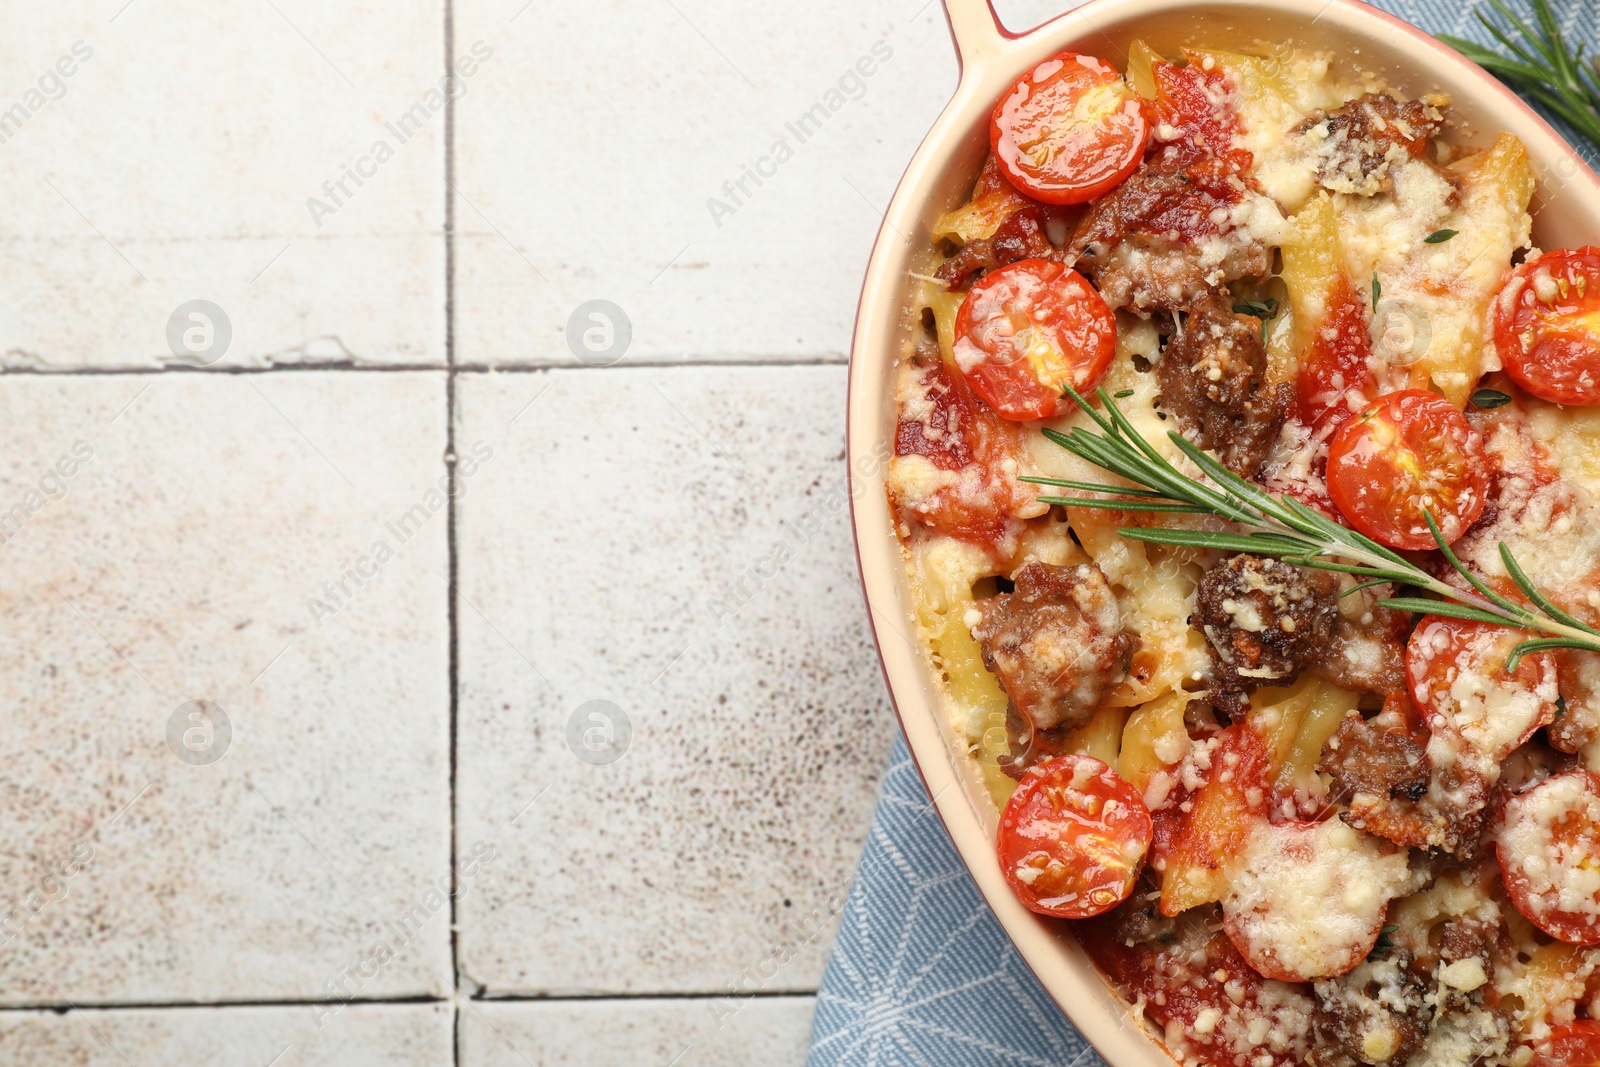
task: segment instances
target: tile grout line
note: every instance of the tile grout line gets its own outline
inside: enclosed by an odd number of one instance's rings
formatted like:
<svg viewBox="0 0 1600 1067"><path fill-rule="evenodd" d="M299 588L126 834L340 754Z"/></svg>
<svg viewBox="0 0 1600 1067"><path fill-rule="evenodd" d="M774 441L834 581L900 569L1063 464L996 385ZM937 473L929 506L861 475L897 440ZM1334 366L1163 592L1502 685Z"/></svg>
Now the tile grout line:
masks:
<svg viewBox="0 0 1600 1067"><path fill-rule="evenodd" d="M458 1009L464 1000L476 1004L526 1005L531 1004L620 1003L655 1001L682 1001L727 999L727 990L696 991L612 992L589 994L500 994L462 998L455 995L435 996L430 995L354 998L348 1001L328 1000L233 1000L177 1002L173 1001L0 1005L0 1017L24 1013L52 1013L64 1015L74 1011L87 1013L121 1011L198 1011L236 1009L321 1007L340 1003L360 1007L395 1007L438 1004ZM764 1000L802 999L819 995L819 989L745 991L739 996Z"/></svg>
<svg viewBox="0 0 1600 1067"><path fill-rule="evenodd" d="M230 377L282 373L344 372L357 373L465 372L470 373L538 373L554 371L587 371L597 373L633 369L718 368L778 368L812 366L848 366L848 356L836 354L729 357L654 357L649 359L625 360L608 367L589 366L571 360L551 363L501 364L455 360L453 336L447 334L448 359L444 363L417 362L384 364L366 362L334 361L274 364L262 366L212 367L163 366L155 367L79 367L64 368L0 367L0 379L183 375ZM453 290L453 234L447 236L447 284ZM453 292L447 293L447 313L453 301Z"/></svg>
<svg viewBox="0 0 1600 1067"><path fill-rule="evenodd" d="M457 791L459 735L459 620L456 588L458 572L456 423L455 308L455 229L453 184L455 177L456 98L446 93L444 117L443 224L445 288L445 346L446 462L450 491L447 495L447 541L448 735L449 864L451 887L449 898L451 1042L452 1065L461 1067L463 1057L460 1000L461 978L459 936L457 847L458 831ZM453 72L454 24L453 0L443 0L443 60L447 79Z"/></svg>

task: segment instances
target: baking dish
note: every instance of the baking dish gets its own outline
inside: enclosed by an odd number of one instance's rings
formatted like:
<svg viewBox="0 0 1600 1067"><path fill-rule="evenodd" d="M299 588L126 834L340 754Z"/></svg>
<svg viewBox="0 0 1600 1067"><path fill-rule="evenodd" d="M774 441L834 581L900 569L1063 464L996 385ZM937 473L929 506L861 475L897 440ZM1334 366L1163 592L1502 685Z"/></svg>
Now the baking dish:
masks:
<svg viewBox="0 0 1600 1067"><path fill-rule="evenodd" d="M1505 129L1523 139L1539 184L1533 202L1535 244L1547 247L1600 243L1600 180L1556 132L1499 81L1430 36L1385 13L1354 0L1213 0L1094 0L1024 34L1008 33L985 0L946 0L946 11L962 69L957 91L913 158L887 210L865 277L852 348L847 433L856 546L870 617L890 691L914 758L957 849L1018 950L1081 1032L1114 1067L1170 1064L1164 1048L1131 1019L1126 1008L1062 925L1029 913L1012 895L994 859L995 808L948 721L939 684L916 638L902 550L896 539L884 485L885 461L893 450L893 368L913 325L909 316L912 263L918 249L929 246L932 220L964 201L988 149L988 118L994 102L1022 70L1063 49L1095 54L1125 68L1128 45L1138 37L1168 55L1187 45L1240 51L1261 43L1324 51L1379 75L1408 97L1441 90L1454 100L1451 139L1474 145Z"/></svg>

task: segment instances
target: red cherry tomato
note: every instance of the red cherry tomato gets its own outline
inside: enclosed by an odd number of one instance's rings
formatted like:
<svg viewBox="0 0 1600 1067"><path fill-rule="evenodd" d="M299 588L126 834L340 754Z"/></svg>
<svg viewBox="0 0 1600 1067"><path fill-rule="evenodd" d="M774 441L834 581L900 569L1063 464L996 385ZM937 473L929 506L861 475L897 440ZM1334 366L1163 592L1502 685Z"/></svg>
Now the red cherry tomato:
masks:
<svg viewBox="0 0 1600 1067"><path fill-rule="evenodd" d="M1496 347L1507 372L1526 391L1542 399L1564 405L1600 405L1600 247L1547 252L1523 263L1514 270L1495 302L1493 314Z"/></svg>
<svg viewBox="0 0 1600 1067"><path fill-rule="evenodd" d="M1102 761L1088 756L1068 754L1035 766L1023 779L1001 815L996 851L1005 877L1022 903L1037 913L1078 920L1102 914L1126 899L1131 894L1153 835L1152 819L1140 793Z"/></svg>
<svg viewBox="0 0 1600 1067"><path fill-rule="evenodd" d="M1067 52L1044 61L1017 80L996 106L991 119L991 143L996 159L1009 180L1022 191L1049 204L1077 204L1096 198L1122 182L1139 166L1149 134L1149 127L1140 101L1115 68L1096 58Z"/></svg>
<svg viewBox="0 0 1600 1067"><path fill-rule="evenodd" d="M1374 539L1395 548L1419 550L1436 546L1423 514L1431 511L1447 543L1456 540L1481 515L1487 499L1488 477L1481 436L1447 400L1426 391L1408 390L1387 394L1339 428L1330 442L1326 480L1330 496L1352 526Z"/></svg>
<svg viewBox="0 0 1600 1067"><path fill-rule="evenodd" d="M1511 650L1531 634L1495 625L1429 614L1419 623L1407 643L1406 662L1410 695L1431 732L1449 737L1468 773L1491 770L1529 739L1535 730L1553 721L1559 694L1557 664L1548 651L1525 655L1513 675L1504 670Z"/></svg>
<svg viewBox="0 0 1600 1067"><path fill-rule="evenodd" d="M1496 839L1496 851L1505 887L1514 905L1529 921L1553 937L1571 944L1587 945L1600 943L1600 776L1582 770L1556 775L1507 801Z"/></svg>
<svg viewBox="0 0 1600 1067"><path fill-rule="evenodd" d="M954 358L969 384L1002 416L1017 421L1053 418L1074 406L1061 398L1067 384L1083 393L1094 387L1110 365L1116 345L1116 319L1106 303L1083 276L1057 262L1029 258L988 273L972 286L957 315Z"/></svg>
<svg viewBox="0 0 1600 1067"><path fill-rule="evenodd" d="M1534 1047L1534 1055L1527 1067L1597 1067L1600 1063L1600 1024L1585 1019L1553 1027L1549 1037Z"/></svg>

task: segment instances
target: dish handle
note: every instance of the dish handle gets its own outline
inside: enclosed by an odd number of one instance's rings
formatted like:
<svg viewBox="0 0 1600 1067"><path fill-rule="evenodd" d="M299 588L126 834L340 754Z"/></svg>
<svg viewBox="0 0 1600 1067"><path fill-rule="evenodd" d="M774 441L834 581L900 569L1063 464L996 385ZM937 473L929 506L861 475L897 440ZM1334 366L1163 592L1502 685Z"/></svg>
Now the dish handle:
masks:
<svg viewBox="0 0 1600 1067"><path fill-rule="evenodd" d="M963 77L969 76L1001 54L1014 36L1006 31L994 9L991 0L943 0L943 6L955 46Z"/></svg>

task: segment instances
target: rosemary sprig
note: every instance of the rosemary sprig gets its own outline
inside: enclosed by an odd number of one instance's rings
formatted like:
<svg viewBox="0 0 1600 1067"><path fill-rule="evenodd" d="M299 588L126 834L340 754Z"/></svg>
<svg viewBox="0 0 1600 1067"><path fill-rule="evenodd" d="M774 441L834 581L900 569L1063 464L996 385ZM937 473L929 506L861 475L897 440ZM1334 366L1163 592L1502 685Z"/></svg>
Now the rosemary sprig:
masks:
<svg viewBox="0 0 1600 1067"><path fill-rule="evenodd" d="M1570 47L1547 0L1531 0L1536 25L1530 25L1500 0L1490 0L1490 4L1506 25L1496 22L1480 11L1475 15L1510 56L1461 38L1441 35L1441 39L1474 61L1555 112L1593 142L1600 145L1600 74L1593 56L1585 63L1583 42Z"/></svg>
<svg viewBox="0 0 1600 1067"><path fill-rule="evenodd" d="M1206 513L1233 523L1247 532L1135 527L1119 528L1120 535L1148 543L1277 557L1293 564L1368 578L1366 585L1388 582L1415 587L1443 599L1399 597L1379 599L1380 606L1509 627L1542 634L1513 647L1506 668L1513 672L1526 654L1560 648L1600 652L1600 631L1557 607L1533 585L1504 542L1499 549L1508 574L1534 608L1500 595L1468 569L1449 547L1431 513L1425 516L1441 555L1473 589L1470 593L1433 576L1387 547L1332 520L1286 495L1275 496L1231 471L1176 432L1168 431L1171 442L1203 472L1203 480L1182 472L1143 437L1102 387L1097 393L1105 411L1096 410L1070 385L1066 391L1101 431L1075 426L1066 433L1044 428L1045 437L1072 453L1138 487L1031 477L1024 481L1114 495L1113 500L1100 497L1039 497L1043 503L1138 512Z"/></svg>

